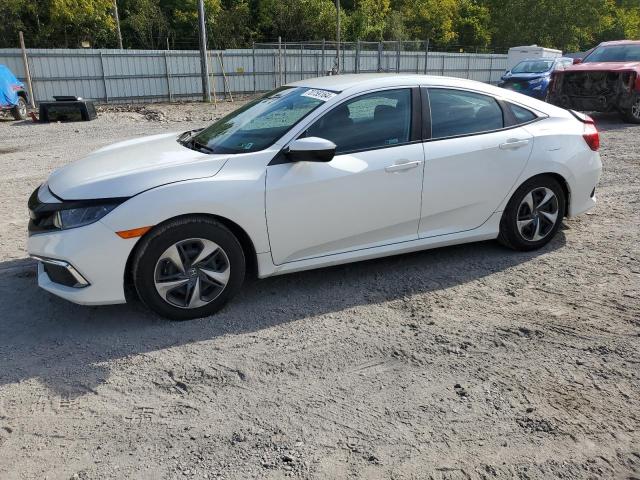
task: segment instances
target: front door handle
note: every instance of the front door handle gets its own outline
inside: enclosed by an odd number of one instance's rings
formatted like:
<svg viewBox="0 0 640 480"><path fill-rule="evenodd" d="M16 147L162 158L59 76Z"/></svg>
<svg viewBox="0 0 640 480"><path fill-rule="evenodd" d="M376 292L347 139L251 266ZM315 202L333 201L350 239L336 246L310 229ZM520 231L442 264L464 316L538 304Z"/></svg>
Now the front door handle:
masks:
<svg viewBox="0 0 640 480"><path fill-rule="evenodd" d="M410 161L402 160L392 165L385 167L385 172L392 173L406 170L418 167L423 161Z"/></svg>
<svg viewBox="0 0 640 480"><path fill-rule="evenodd" d="M528 139L522 139L524 140L513 138L512 139L508 139L506 142L499 145L499 148L504 150L509 149L516 149L521 148L527 145L528 145L529 141Z"/></svg>

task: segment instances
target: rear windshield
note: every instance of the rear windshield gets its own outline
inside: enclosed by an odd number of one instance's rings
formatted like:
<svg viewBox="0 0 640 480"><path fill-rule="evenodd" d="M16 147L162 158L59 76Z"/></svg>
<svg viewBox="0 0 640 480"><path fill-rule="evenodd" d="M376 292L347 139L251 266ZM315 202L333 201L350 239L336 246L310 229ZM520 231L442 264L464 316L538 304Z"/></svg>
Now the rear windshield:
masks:
<svg viewBox="0 0 640 480"><path fill-rule="evenodd" d="M530 61L523 61L518 64L512 69L512 73L542 73L548 71L552 68L553 64L553 60L534 60Z"/></svg>
<svg viewBox="0 0 640 480"><path fill-rule="evenodd" d="M628 44L626 45L614 45L597 47L591 54L584 58L583 62L631 62L640 61L640 44Z"/></svg>

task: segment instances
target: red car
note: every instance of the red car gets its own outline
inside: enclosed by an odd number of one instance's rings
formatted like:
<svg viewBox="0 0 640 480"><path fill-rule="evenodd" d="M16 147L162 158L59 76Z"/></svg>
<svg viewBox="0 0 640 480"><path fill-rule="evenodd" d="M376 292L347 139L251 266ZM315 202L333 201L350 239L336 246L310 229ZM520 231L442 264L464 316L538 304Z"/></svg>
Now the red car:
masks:
<svg viewBox="0 0 640 480"><path fill-rule="evenodd" d="M593 49L583 58L574 60L574 65L553 73L550 89L549 102L562 107L576 110L605 112L618 111L627 122L640 123L640 41L622 41L603 42Z"/></svg>

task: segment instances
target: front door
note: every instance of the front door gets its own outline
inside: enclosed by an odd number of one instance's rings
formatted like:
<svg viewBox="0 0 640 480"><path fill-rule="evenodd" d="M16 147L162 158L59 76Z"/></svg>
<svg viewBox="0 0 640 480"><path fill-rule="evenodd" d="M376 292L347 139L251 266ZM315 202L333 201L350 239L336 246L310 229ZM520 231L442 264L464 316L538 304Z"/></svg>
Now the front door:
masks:
<svg viewBox="0 0 640 480"><path fill-rule="evenodd" d="M304 162L287 163L269 166L267 170L266 191L266 210L268 230L273 260L276 265L294 261L417 239L424 161L423 147L419 140L420 128L419 119L419 90L410 88L380 90L361 95L345 101L332 109L310 126L303 135L329 139L337 145L336 156L328 163Z"/></svg>

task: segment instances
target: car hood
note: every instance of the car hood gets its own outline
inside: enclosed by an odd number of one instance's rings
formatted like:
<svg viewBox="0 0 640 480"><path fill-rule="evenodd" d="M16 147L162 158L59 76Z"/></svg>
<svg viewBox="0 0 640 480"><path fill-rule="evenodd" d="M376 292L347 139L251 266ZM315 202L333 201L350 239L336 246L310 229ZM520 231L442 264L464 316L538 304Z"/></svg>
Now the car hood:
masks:
<svg viewBox="0 0 640 480"><path fill-rule="evenodd" d="M633 70L640 71L640 62L586 62L570 66L563 71L566 72L579 72L602 71L626 71Z"/></svg>
<svg viewBox="0 0 640 480"><path fill-rule="evenodd" d="M177 142L178 133L170 133L139 138L121 142L102 148L77 161L71 163L53 172L48 181L49 189L57 196L65 200L128 197L157 186L192 179L214 176L222 167L229 155L207 154L190 149Z"/></svg>
<svg viewBox="0 0 640 480"><path fill-rule="evenodd" d="M531 80L543 77L547 77L550 76L550 72L542 72L538 73L513 73L505 75L501 78L504 80Z"/></svg>

